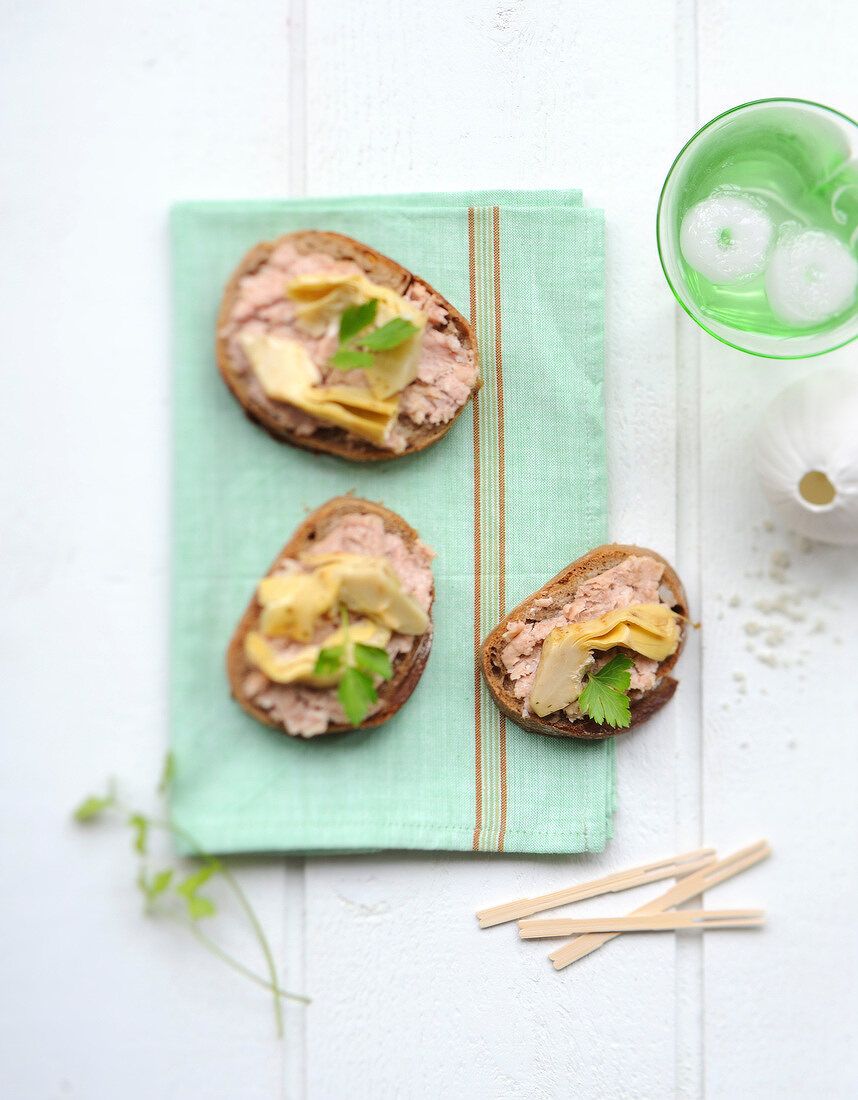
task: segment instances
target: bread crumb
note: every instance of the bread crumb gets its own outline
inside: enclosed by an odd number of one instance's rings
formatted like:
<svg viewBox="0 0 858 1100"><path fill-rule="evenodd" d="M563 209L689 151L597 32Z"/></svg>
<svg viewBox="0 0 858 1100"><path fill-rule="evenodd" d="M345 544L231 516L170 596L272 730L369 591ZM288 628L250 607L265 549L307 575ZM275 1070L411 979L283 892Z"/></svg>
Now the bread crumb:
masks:
<svg viewBox="0 0 858 1100"><path fill-rule="evenodd" d="M780 626L773 626L766 634L764 640L767 645L771 647L780 645L788 636L787 630Z"/></svg>
<svg viewBox="0 0 858 1100"><path fill-rule="evenodd" d="M773 532L775 529L775 525L770 520L766 520L763 524L763 530L767 532Z"/></svg>
<svg viewBox="0 0 858 1100"><path fill-rule="evenodd" d="M759 633L761 629L761 627L759 623L755 621L747 621L744 625L744 630L746 634L755 635Z"/></svg>
<svg viewBox="0 0 858 1100"><path fill-rule="evenodd" d="M728 602L728 606L736 608L741 606L741 600L739 596L735 594L731 596Z"/></svg>
<svg viewBox="0 0 858 1100"><path fill-rule="evenodd" d="M778 667L778 660L775 654L768 652L760 652L757 656L758 661L770 667L774 668Z"/></svg>

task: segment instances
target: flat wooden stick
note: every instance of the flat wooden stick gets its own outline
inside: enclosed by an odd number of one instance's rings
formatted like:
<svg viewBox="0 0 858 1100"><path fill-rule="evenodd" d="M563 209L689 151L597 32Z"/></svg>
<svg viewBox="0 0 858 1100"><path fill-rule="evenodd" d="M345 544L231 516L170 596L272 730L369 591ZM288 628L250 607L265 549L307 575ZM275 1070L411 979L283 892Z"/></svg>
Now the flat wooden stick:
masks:
<svg viewBox="0 0 858 1100"><path fill-rule="evenodd" d="M532 939L573 934L633 931L663 931L687 929L694 930L758 927L764 923L764 910L689 910L649 915L566 919L523 920L519 922L519 934L522 939Z"/></svg>
<svg viewBox="0 0 858 1100"><path fill-rule="evenodd" d="M663 912L701 894L707 889L754 865L772 853L767 842L763 840L724 859L708 866L683 879L661 896L633 911L632 915L649 915ZM597 949L620 933L593 933L579 936L549 955L556 969L561 969Z"/></svg>
<svg viewBox="0 0 858 1100"><path fill-rule="evenodd" d="M607 893L616 892L667 878L689 875L715 863L715 849L706 848L658 861L535 898L524 898L479 911L477 915L481 929L525 917L562 905Z"/></svg>

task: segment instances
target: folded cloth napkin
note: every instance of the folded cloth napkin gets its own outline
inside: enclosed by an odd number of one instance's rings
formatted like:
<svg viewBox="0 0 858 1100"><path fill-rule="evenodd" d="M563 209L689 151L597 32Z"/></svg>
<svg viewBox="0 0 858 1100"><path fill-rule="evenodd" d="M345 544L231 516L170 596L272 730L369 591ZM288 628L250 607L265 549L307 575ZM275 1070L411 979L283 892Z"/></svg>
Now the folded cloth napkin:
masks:
<svg viewBox="0 0 858 1100"><path fill-rule="evenodd" d="M176 767L171 808L175 821L209 851L351 852L384 849L443 849L555 853L600 850L610 836L615 801L614 744L549 738L526 732L501 717L474 670L475 645L504 613L582 552L606 540L606 489L602 397L604 258L602 211L581 208L580 192L502 192L180 204L172 212L175 339L171 736ZM225 281L252 244L304 227L337 231L366 242L425 278L476 324L484 384L474 410L468 409L444 439L423 453L383 463L354 464L280 445L246 419L218 375L213 356L215 319ZM414 695L392 719L376 729L304 741L267 729L246 715L230 698L223 662L227 643L258 582L307 510L349 490L395 509L436 549L435 637L429 662Z"/></svg>

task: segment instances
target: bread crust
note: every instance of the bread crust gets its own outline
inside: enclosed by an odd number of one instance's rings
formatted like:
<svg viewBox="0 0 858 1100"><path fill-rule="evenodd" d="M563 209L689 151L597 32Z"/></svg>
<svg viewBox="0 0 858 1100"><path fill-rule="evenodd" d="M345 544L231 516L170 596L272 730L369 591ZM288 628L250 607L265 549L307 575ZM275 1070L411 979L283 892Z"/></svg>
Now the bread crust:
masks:
<svg viewBox="0 0 858 1100"><path fill-rule="evenodd" d="M570 564L510 612L486 637L481 650L481 668L486 683L498 707L507 717L526 730L552 736L601 740L624 733L650 718L671 698L678 682L667 674L673 669L685 642L688 624L680 623L680 638L677 650L658 666L656 683L650 691L630 693L630 726L626 729L612 729L585 718L572 722L561 712L542 718L534 714L525 717L522 712L523 701L514 696L512 683L499 656L504 646L503 635L510 620L526 618L530 621L537 621L557 615L561 607L570 602L583 582L617 565L629 556L635 555L653 558L664 565L662 583L673 596L672 607L687 620L687 599L681 581L670 563L655 551L629 544L614 544L597 547ZM553 604L530 615L525 614L537 597L551 597Z"/></svg>
<svg viewBox="0 0 858 1100"><path fill-rule="evenodd" d="M347 260L356 263L371 281L391 289L401 296L413 283L423 287L441 301L449 317L443 331L455 334L466 349L472 351L478 364L477 342L473 328L463 315L426 282L393 260L362 243L338 233L314 230L302 230L257 244L245 254L227 283L216 323L216 360L221 376L249 419L259 425L277 440L308 451L332 454L354 461L378 461L394 459L425 449L442 438L468 405L467 400L449 421L438 425L416 425L410 433L411 441L404 451L395 453L353 436L341 428L321 425L311 436L296 435L285 422L280 404L267 397L260 399L253 396L244 378L233 370L227 339L223 334L239 291L242 278L257 271L268 259L274 250L288 240L301 255L323 252L337 260ZM481 387L479 373L468 399Z"/></svg>
<svg viewBox="0 0 858 1100"><path fill-rule="evenodd" d="M309 549L349 514L375 515L380 517L386 531L398 535L410 549L419 539L418 533L400 516L381 504L351 496L340 496L330 500L309 514L296 530L271 565L266 576L271 574L285 559L292 558ZM434 603L434 580L429 611L429 628L424 633L415 637L410 651L396 658L393 678L378 685L378 696L384 705L357 727L345 724L329 725L324 734L312 735L320 737L357 728L362 729L378 726L394 715L412 694L423 672L431 650L433 634L432 607ZM256 668L245 657L244 641L247 634L258 627L262 607L255 593L240 620L227 649L226 668L232 696L245 711L258 721L289 736L305 737L301 734L290 734L283 725L249 699L243 689L245 677Z"/></svg>

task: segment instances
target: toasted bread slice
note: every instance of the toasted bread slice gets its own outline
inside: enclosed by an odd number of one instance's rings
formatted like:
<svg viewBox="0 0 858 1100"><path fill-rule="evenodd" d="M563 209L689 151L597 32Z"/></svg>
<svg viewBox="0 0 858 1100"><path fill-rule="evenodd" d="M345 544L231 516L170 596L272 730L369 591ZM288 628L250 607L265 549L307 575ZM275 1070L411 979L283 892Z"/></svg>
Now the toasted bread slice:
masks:
<svg viewBox="0 0 858 1100"><path fill-rule="evenodd" d="M660 588L670 595L670 606L687 619L687 601L681 581L669 563L655 551L631 545L611 544L598 547L573 562L515 608L492 630L483 643L481 655L482 673L499 710L524 729L542 734L589 739L604 739L627 731L599 725L588 716L571 721L562 710L542 718L533 713L523 714L525 700L516 697L501 657L505 644L503 636L510 620L539 621L557 616L563 607L574 599L580 585L617 565L632 555L653 558L665 566ZM655 684L649 691L630 691L631 728L647 720L671 698L678 683L668 674L675 664L684 645L687 627L682 621L678 650L658 665ZM548 606L532 609L533 601L539 598L550 599Z"/></svg>
<svg viewBox="0 0 858 1100"><path fill-rule="evenodd" d="M377 515L381 520L385 531L399 536L410 551L419 543L418 533L397 514L380 504L350 496L340 496L330 500L309 514L297 529L272 564L267 575L271 574L286 560L311 550L348 515ZM429 628L424 634L415 636L410 651L395 658L392 678L381 683L377 690L382 707L367 718L358 728L374 727L386 721L396 713L412 694L422 674L431 649L433 633L432 608L429 604ZM291 733L265 709L253 702L244 688L248 675L256 671L245 655L244 646L246 634L258 627L262 607L255 593L236 629L228 647L226 665L231 694L245 711L260 722L286 733ZM329 724L324 733L335 733L354 728L347 724ZM317 736L321 734L292 733L293 736ZM434 584L430 593L434 603ZM336 689L314 689L332 692Z"/></svg>
<svg viewBox="0 0 858 1100"><path fill-rule="evenodd" d="M228 335L232 313L244 277L258 272L281 244L289 241L300 255L324 254L336 260L356 263L371 281L403 295L415 284L438 300L448 317L442 325L429 321L429 326L457 339L476 367L477 345L472 327L462 314L424 281L381 253L349 237L333 232L306 230L284 235L272 241L257 244L243 258L228 281L217 320L216 335L216 358L221 375L249 418L279 440L307 450L337 455L350 460L365 461L392 459L424 449L442 438L467 405L467 398L450 419L440 424L417 424L400 416L407 430L407 446L401 452L379 447L338 427L322 424L310 435L298 434L292 426L291 407L261 394L251 385L249 372L238 370L230 351ZM481 385L477 371L469 398Z"/></svg>

